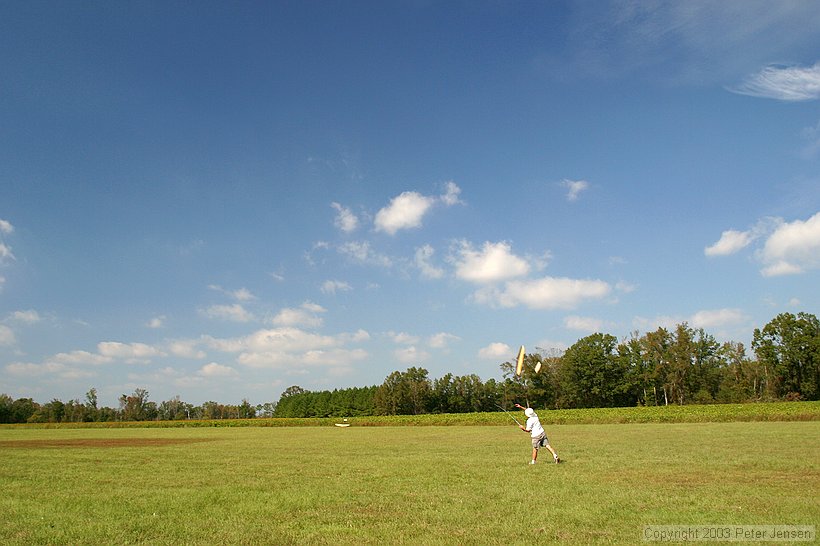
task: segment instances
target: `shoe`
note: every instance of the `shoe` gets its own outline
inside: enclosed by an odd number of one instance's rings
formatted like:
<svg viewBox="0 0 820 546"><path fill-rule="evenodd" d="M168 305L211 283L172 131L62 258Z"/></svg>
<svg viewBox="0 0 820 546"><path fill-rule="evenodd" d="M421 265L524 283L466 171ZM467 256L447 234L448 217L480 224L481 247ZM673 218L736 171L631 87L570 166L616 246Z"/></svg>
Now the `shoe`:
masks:
<svg viewBox="0 0 820 546"><path fill-rule="evenodd" d="M533 460L532 462L531 460L529 464L532 465L536 464L536 461Z"/></svg>
<svg viewBox="0 0 820 546"><path fill-rule="evenodd" d="M554 459L554 462L557 464L561 463L560 462L560 458L556 456Z"/></svg>

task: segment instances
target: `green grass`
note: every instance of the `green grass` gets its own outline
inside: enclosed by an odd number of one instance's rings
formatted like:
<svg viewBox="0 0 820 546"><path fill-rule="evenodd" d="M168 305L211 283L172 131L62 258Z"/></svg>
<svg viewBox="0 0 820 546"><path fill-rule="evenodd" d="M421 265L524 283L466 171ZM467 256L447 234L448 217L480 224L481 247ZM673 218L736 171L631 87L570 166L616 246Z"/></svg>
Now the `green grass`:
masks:
<svg viewBox="0 0 820 546"><path fill-rule="evenodd" d="M607 408L549 410L537 408L540 419L544 424L602 424L625 423L690 423L756 421L820 421L820 401L807 402L771 402L763 403ZM0 428L126 428L215 427L287 427L326 426L340 422L339 417L327 418L290 418L118 422L84 423L0 424ZM358 426L507 426L512 422L509 416L502 412L486 413L436 414L389 416L350 417L350 422ZM511 411L520 421L523 416L522 411Z"/></svg>
<svg viewBox="0 0 820 546"><path fill-rule="evenodd" d="M820 422L816 421L715 423L548 425L549 437L566 463L529 465L529 439L514 426L363 427L115 429L0 429L0 544L530 544L534 542L597 543L639 543L644 525L820 525Z"/></svg>

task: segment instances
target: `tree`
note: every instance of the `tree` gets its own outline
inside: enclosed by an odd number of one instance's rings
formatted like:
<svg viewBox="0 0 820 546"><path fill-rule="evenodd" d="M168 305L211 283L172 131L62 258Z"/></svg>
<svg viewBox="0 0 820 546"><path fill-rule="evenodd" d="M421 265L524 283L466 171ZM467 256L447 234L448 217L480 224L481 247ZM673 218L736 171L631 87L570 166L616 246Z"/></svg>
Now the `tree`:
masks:
<svg viewBox="0 0 820 546"><path fill-rule="evenodd" d="M779 314L761 330L754 329L752 346L756 356L763 365L764 371L765 388L768 394L775 398L789 397L810 400L820 400L820 322L815 315L801 312L796 316L790 313Z"/></svg>
<svg viewBox="0 0 820 546"><path fill-rule="evenodd" d="M150 413L156 414L156 404L153 404L153 408L149 405L148 394L148 390L136 388L132 395L128 396L124 394L119 397L121 418L125 421L141 421L150 418Z"/></svg>
<svg viewBox="0 0 820 546"><path fill-rule="evenodd" d="M421 368L411 367L405 372L394 371L386 378L384 382L376 391L374 398L374 408L377 414L386 415L406 415L427 413L432 400L432 386L427 376L428 370Z"/></svg>
<svg viewBox="0 0 820 546"><path fill-rule="evenodd" d="M627 401L628 387L626 379L626 369L616 353L617 341L613 335L597 333L581 339L568 349L562 357L559 378L561 385L562 399L559 403L566 407L608 407L633 405Z"/></svg>

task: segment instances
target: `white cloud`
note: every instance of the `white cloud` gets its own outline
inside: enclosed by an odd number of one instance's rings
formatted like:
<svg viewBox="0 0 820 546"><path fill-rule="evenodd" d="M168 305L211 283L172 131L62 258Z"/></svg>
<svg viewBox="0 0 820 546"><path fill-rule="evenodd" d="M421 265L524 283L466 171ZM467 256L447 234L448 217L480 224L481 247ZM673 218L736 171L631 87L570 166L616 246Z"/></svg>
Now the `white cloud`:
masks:
<svg viewBox="0 0 820 546"><path fill-rule="evenodd" d="M494 360L499 358L508 359L513 352L512 348L507 344L499 342L494 342L479 350L478 357L482 359Z"/></svg>
<svg viewBox="0 0 820 546"><path fill-rule="evenodd" d="M22 377L35 377L47 375L55 375L60 374L66 370L66 366L60 363L52 362L47 362L42 364L14 362L5 367L6 372L10 375Z"/></svg>
<svg viewBox="0 0 820 546"><path fill-rule="evenodd" d="M404 348L395 350L394 353L395 358L400 362L404 364L417 364L428 360L430 356L426 351L421 350L414 346Z"/></svg>
<svg viewBox="0 0 820 546"><path fill-rule="evenodd" d="M104 355L80 350L77 350L66 353L59 353L48 359L48 362L73 365L92 365L97 366L109 363L113 361L113 357Z"/></svg>
<svg viewBox="0 0 820 546"><path fill-rule="evenodd" d="M745 322L749 319L740 309L725 308L723 309L697 311L688 321L691 326L695 328L702 328L706 330L713 328L717 328Z"/></svg>
<svg viewBox="0 0 820 546"><path fill-rule="evenodd" d="M6 220L2 219L0 219L0 234L2 234L6 235L11 234L14 230L14 228L12 224Z"/></svg>
<svg viewBox="0 0 820 546"><path fill-rule="evenodd" d="M198 348L198 341L194 340L184 340L180 339L169 342L168 347L168 351L175 356L183 358L194 359L203 359L207 356L206 353Z"/></svg>
<svg viewBox="0 0 820 546"><path fill-rule="evenodd" d="M334 367L332 368L347 367L357 361L365 360L369 355L364 349L351 349L336 348L329 350L315 350L306 352L299 361L304 365Z"/></svg>
<svg viewBox="0 0 820 546"><path fill-rule="evenodd" d="M456 268L456 276L460 279L475 283L490 283L526 275L530 270L530 266L527 261L513 254L510 245L505 242L492 243L486 241L481 250L475 250L469 242L461 241L458 247L449 258Z"/></svg>
<svg viewBox="0 0 820 546"><path fill-rule="evenodd" d="M243 301L243 302L255 300L256 298L248 289L243 287L235 290L229 290L222 287L218 285L209 285L209 289L223 293L238 301Z"/></svg>
<svg viewBox="0 0 820 546"><path fill-rule="evenodd" d="M746 231L726 230L721 235L720 239L712 245L705 248L704 252L706 256L717 256L733 254L747 246L756 238L751 231Z"/></svg>
<svg viewBox="0 0 820 546"><path fill-rule="evenodd" d="M0 325L0 346L12 346L16 343L16 339L14 333L10 327L4 325Z"/></svg>
<svg viewBox="0 0 820 546"><path fill-rule="evenodd" d="M609 284L600 280L588 280L564 278L545 277L538 279L517 281L508 281L502 290L492 287L479 290L473 296L474 300L478 303L505 308L509 308L523 305L532 309L573 309L584 300L593 299L601 299L610 294L611 288Z"/></svg>
<svg viewBox="0 0 820 546"><path fill-rule="evenodd" d="M602 332L609 324L605 321L592 317L585 317L573 315L564 318L564 323L566 328L590 333Z"/></svg>
<svg viewBox="0 0 820 546"><path fill-rule="evenodd" d="M237 371L233 367L221 365L215 362L204 365L197 373L199 376L210 377L223 378L235 376L237 375Z"/></svg>
<svg viewBox="0 0 820 546"><path fill-rule="evenodd" d="M565 179L560 183L568 190L567 197L567 201L573 202L577 200L581 192L586 191L589 187L589 183L584 180L573 180Z"/></svg>
<svg viewBox="0 0 820 546"><path fill-rule="evenodd" d="M346 282L337 280L326 280L322 285L320 289L322 293L334 295L338 292L348 291L352 290L351 285Z"/></svg>
<svg viewBox="0 0 820 546"><path fill-rule="evenodd" d="M405 332L400 332L398 333L390 331L392 332L388 332L388 336L391 338L394 343L401 344L412 345L420 342L418 337Z"/></svg>
<svg viewBox="0 0 820 546"><path fill-rule="evenodd" d="M337 228L346 233L350 233L356 230L359 222L358 218L350 209L345 207L338 203L334 202L330 206L337 211L337 215L334 221L334 224Z"/></svg>
<svg viewBox="0 0 820 546"><path fill-rule="evenodd" d="M275 316L271 319L271 323L276 326L303 326L313 328L320 327L323 323L323 319L316 314L325 312L325 309L318 305L307 302L299 308L284 308Z"/></svg>
<svg viewBox="0 0 820 546"><path fill-rule="evenodd" d="M246 349L253 352L270 351L296 352L336 346L340 342L330 336L312 333L293 327L281 327L283 328L266 329L257 331L244 338Z"/></svg>
<svg viewBox="0 0 820 546"><path fill-rule="evenodd" d="M0 240L0 264L7 260L15 260L15 257L12 252L11 247L7 246Z"/></svg>
<svg viewBox="0 0 820 546"><path fill-rule="evenodd" d="M433 348L440 349L446 348L448 344L452 341L459 341L461 338L453 334L441 332L430 337L428 341L428 345Z"/></svg>
<svg viewBox="0 0 820 546"><path fill-rule="evenodd" d="M765 67L761 71L746 78L741 85L730 90L736 93L751 96L792 102L814 100L820 98L820 61L811 67L789 66L780 66L772 65Z"/></svg>
<svg viewBox="0 0 820 546"><path fill-rule="evenodd" d="M420 270L422 277L430 279L437 279L444 276L444 270L436 267L430 262L435 251L429 244L416 249L414 259L416 267Z"/></svg>
<svg viewBox="0 0 820 546"><path fill-rule="evenodd" d="M146 324L146 327L153 329L159 329L163 327L167 318L163 315L151 318Z"/></svg>
<svg viewBox="0 0 820 546"><path fill-rule="evenodd" d="M452 206L457 204L462 203L459 197L461 190L453 181L448 181L445 185L445 192L440 198L442 202L445 206Z"/></svg>
<svg viewBox="0 0 820 546"><path fill-rule="evenodd" d="M25 311L16 311L11 314L10 317L11 320L28 324L34 324L42 320L37 311L33 310L27 310Z"/></svg>
<svg viewBox="0 0 820 546"><path fill-rule="evenodd" d="M156 357L166 356L163 352L156 348L142 343L133 343L127 344L119 342L100 342L97 347L100 355L107 357L118 359L122 359L129 363L149 363L151 358Z"/></svg>
<svg viewBox="0 0 820 546"><path fill-rule="evenodd" d="M351 241L338 246L338 252L361 264L388 268L392 266L392 260L388 257L378 253L373 250L369 242L365 241Z"/></svg>
<svg viewBox="0 0 820 546"><path fill-rule="evenodd" d="M254 320L254 316L249 312L239 303L231 305L213 305L202 312L207 318L227 320L244 323Z"/></svg>
<svg viewBox="0 0 820 546"><path fill-rule="evenodd" d="M781 223L768 238L758 256L764 265L762 272L764 276L771 276L802 273L806 271L820 268L820 211L805 221L797 220L790 223Z"/></svg>
<svg viewBox="0 0 820 546"><path fill-rule="evenodd" d="M390 201L389 205L378 211L375 218L376 231L383 231L391 235L402 229L420 228L424 216L435 203L435 198L424 196L416 192L408 191L401 194Z"/></svg>

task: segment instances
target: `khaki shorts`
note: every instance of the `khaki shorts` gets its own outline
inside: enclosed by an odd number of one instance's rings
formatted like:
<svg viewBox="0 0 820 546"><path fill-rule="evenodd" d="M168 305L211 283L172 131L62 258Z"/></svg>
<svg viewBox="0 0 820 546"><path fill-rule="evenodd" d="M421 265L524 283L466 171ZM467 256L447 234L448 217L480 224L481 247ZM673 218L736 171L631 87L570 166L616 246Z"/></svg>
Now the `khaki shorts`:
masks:
<svg viewBox="0 0 820 546"><path fill-rule="evenodd" d="M548 446L549 442L545 432L540 435L532 438L532 445L533 449L539 449L542 447Z"/></svg>

